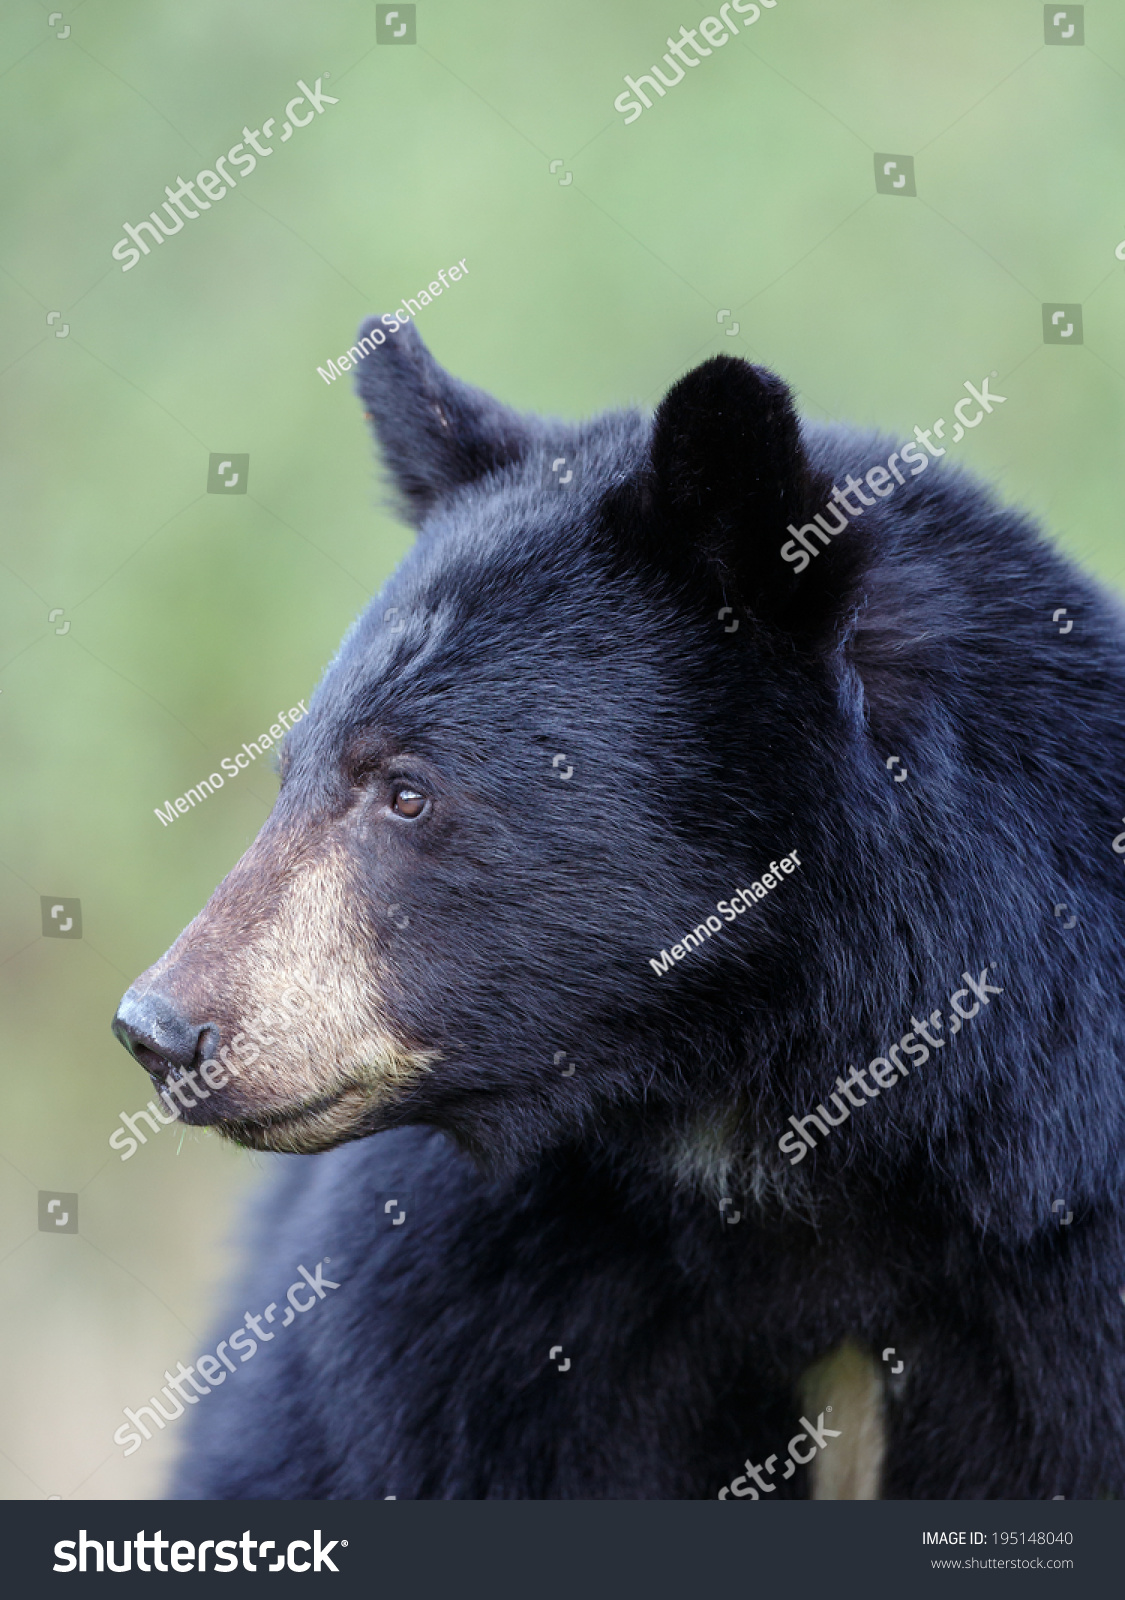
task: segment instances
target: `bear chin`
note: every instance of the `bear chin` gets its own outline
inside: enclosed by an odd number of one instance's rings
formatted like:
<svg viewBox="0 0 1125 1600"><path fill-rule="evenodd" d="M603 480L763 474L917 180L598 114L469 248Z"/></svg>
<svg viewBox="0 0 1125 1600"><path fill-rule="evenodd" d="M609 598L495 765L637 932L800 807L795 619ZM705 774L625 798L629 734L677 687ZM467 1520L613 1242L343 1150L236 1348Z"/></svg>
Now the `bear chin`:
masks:
<svg viewBox="0 0 1125 1600"><path fill-rule="evenodd" d="M223 1119L213 1124L216 1131L244 1148L279 1153L307 1154L323 1152L378 1131L383 1124L381 1116L385 1103L385 1095L371 1086L354 1084L317 1100L257 1119Z"/></svg>

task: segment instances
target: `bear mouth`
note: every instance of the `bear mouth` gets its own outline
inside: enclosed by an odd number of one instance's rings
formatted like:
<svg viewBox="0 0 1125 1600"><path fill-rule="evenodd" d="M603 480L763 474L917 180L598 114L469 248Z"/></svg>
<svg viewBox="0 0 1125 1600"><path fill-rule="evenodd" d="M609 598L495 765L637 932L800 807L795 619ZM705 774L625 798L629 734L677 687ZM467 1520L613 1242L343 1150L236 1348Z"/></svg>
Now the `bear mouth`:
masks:
<svg viewBox="0 0 1125 1600"><path fill-rule="evenodd" d="M374 1092L371 1085L351 1083L333 1092L292 1107L270 1112L259 1117L222 1118L213 1123L215 1130L235 1143L254 1150L287 1153L315 1153L364 1136L375 1130L375 1114L383 1097Z"/></svg>
<svg viewBox="0 0 1125 1600"><path fill-rule="evenodd" d="M293 1086L298 1092L305 1087L306 1098L290 1098L275 1081L243 1082L240 1088L204 1090L192 1079L198 1097L186 1103L175 1095L175 1085L184 1080L181 1070L163 1062L160 1077L148 1066L158 1099L183 1125L208 1128L242 1147L265 1152L313 1154L366 1136L390 1125L388 1115L441 1056L436 1050L399 1045L374 1049L361 1063L336 1068L322 1085Z"/></svg>

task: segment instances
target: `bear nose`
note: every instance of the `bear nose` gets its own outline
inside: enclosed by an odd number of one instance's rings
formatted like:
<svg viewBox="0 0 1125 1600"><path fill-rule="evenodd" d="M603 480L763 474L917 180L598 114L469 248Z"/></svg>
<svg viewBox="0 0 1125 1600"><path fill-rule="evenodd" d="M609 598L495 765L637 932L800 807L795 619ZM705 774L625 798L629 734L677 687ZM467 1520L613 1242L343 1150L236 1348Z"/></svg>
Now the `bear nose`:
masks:
<svg viewBox="0 0 1125 1600"><path fill-rule="evenodd" d="M155 1080L163 1083L175 1069L186 1071L203 1062L206 1045L212 1041L217 1044L218 1028L212 1023L197 1024L190 1021L167 996L151 991L139 996L129 990L124 997L112 1024L112 1031L124 1046Z"/></svg>

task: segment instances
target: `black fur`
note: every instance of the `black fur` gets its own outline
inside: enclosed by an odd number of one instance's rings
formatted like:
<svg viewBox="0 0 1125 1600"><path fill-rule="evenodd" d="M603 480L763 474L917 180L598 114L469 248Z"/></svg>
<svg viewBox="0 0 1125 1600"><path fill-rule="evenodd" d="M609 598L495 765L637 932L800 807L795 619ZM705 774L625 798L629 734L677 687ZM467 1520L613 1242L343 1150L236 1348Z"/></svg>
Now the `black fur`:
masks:
<svg viewBox="0 0 1125 1600"><path fill-rule="evenodd" d="M342 1288L195 1408L191 1445L174 1489L182 1497L706 1498L798 1432L800 1374L847 1338L906 1358L904 1380L888 1400L885 1496L906 1499L1125 1495L1125 1253L1122 1248L1122 863L1110 846L1125 806L1125 649L1117 606L1047 544L1028 520L942 461L869 510L798 576L778 555L787 528L826 504L833 483L887 459L891 441L797 422L780 380L736 360L715 359L678 382L651 421L630 411L578 426L523 420L444 374L407 327L364 361L358 386L420 541L346 642L290 740L280 810L291 828L347 815L357 762L408 749L435 808L422 827L354 848L379 946L377 982L400 1029L443 1056L381 1121L387 1131L327 1154L289 1158L260 1219L252 1281L238 1286L235 1317L280 1295L299 1264L330 1256ZM796 1168L777 1149L791 1114L807 1114L848 1068L877 1056L990 962L1000 995L911 1076L855 1113ZM793 849L801 869L661 977L649 960ZM383 1204L404 1182L413 1195L407 1225L389 1228ZM580 469L565 491L550 466L563 453ZM381 916L388 902L409 911L408 929ZM720 1222L721 1197L742 1211L737 1226ZM776 1497L807 1494L803 1470ZM1062 606L1075 625L1065 637L1050 618Z"/></svg>

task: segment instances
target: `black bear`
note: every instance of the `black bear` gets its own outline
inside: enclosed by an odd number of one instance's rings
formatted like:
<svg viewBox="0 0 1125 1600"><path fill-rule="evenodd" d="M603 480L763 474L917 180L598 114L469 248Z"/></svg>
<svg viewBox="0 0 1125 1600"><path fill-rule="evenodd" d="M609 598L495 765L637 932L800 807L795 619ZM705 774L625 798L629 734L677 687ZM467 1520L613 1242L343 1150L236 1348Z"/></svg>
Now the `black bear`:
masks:
<svg viewBox="0 0 1125 1600"><path fill-rule="evenodd" d="M417 543L347 638L282 751L280 796L259 837L175 944L125 995L114 1028L152 1077L168 1110L257 1150L285 1152L230 1319L237 1332L172 1380L192 1421L173 1493L182 1498L1088 1498L1125 1495L1123 875L1125 628L1113 600L1054 551L1030 521L945 462L870 434L800 422L784 383L737 358L713 358L675 383L652 417L626 410L579 425L523 417L442 371L411 326L386 318L364 324L356 383Z"/></svg>

